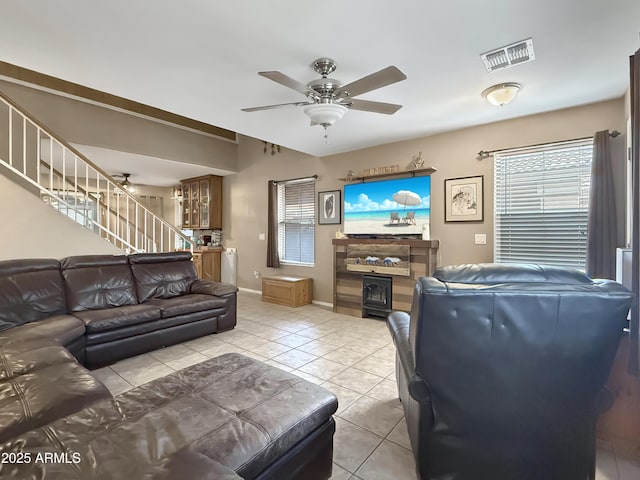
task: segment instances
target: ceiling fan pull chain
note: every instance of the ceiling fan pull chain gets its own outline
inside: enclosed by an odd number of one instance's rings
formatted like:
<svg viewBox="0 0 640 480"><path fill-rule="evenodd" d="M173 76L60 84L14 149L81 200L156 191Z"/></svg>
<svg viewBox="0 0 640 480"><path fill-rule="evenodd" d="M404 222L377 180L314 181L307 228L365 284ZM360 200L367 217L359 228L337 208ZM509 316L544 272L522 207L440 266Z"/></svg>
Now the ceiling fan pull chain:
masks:
<svg viewBox="0 0 640 480"><path fill-rule="evenodd" d="M323 125L324 131L325 133L324 134L325 144L329 144L328 138L328 134L327 125Z"/></svg>

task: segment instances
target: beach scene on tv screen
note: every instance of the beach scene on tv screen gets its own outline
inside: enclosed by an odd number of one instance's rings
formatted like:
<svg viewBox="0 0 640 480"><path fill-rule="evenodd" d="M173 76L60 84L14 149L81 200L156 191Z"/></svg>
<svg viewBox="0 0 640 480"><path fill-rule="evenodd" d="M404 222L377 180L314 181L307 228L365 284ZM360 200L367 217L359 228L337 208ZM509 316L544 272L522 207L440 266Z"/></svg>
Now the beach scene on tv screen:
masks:
<svg viewBox="0 0 640 480"><path fill-rule="evenodd" d="M421 234L423 224L429 224L430 218L430 176L416 177L345 185L344 192L344 233L349 234L371 234L392 235Z"/></svg>

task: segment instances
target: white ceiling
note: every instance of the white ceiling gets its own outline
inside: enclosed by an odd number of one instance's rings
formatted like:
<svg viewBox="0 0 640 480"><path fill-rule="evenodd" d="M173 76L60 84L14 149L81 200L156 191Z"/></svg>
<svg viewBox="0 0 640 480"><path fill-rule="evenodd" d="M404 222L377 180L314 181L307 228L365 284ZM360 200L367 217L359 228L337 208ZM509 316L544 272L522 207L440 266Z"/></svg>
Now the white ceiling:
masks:
<svg viewBox="0 0 640 480"><path fill-rule="evenodd" d="M620 97L628 86L628 58L640 45L640 2L636 0L498 0L443 2L408 0L326 0L318 3L305 0L184 0L176 2L154 0L94 2L82 0L32 0L20 2L3 2L0 18L0 44L1 60L127 98L317 156L322 156L432 134L437 132ZM245 113L240 108L305 100L303 95L256 75L259 70L278 70L305 83L318 77L309 64L322 55L336 59L339 69L331 76L347 83L392 64L399 67L409 79L364 95L358 98L404 104L404 108L393 116L351 111L329 130L329 144L324 141L321 127L310 127L301 107ZM532 36L537 60L502 71L487 74L479 57L480 53ZM515 102L500 109L486 104L479 93L490 85L505 81L520 82L524 87Z"/></svg>
<svg viewBox="0 0 640 480"><path fill-rule="evenodd" d="M216 175L226 175L232 172L224 170L193 164L119 151L99 147L77 144L72 144L75 148L111 176L129 173L131 182L135 184L142 183L148 185L171 187L178 184L178 180L211 174Z"/></svg>

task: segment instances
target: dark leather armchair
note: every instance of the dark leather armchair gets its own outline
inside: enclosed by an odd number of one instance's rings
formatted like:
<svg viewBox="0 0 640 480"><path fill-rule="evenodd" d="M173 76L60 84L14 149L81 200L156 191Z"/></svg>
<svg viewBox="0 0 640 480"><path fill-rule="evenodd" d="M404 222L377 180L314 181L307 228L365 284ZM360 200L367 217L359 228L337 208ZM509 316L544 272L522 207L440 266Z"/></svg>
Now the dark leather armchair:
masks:
<svg viewBox="0 0 640 480"><path fill-rule="evenodd" d="M411 314L393 312L387 320L397 349L397 381L419 477L423 480L584 480L593 475L595 458L595 425L602 401L601 394L615 356L632 298L631 292L611 280L592 280L578 271L538 265L483 264L438 268L432 277L420 279L415 287Z"/></svg>

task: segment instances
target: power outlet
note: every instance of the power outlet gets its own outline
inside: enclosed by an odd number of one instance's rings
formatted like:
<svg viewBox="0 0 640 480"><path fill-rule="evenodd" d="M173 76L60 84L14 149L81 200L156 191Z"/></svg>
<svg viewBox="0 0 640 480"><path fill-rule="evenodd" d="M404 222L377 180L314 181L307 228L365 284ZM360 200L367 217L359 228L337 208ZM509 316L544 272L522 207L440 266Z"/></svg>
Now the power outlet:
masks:
<svg viewBox="0 0 640 480"><path fill-rule="evenodd" d="M486 245L487 241L486 236L486 234L475 234L475 244L478 245Z"/></svg>
<svg viewBox="0 0 640 480"><path fill-rule="evenodd" d="M253 274L255 278L260 278L260 272L258 271L254 271Z"/></svg>

